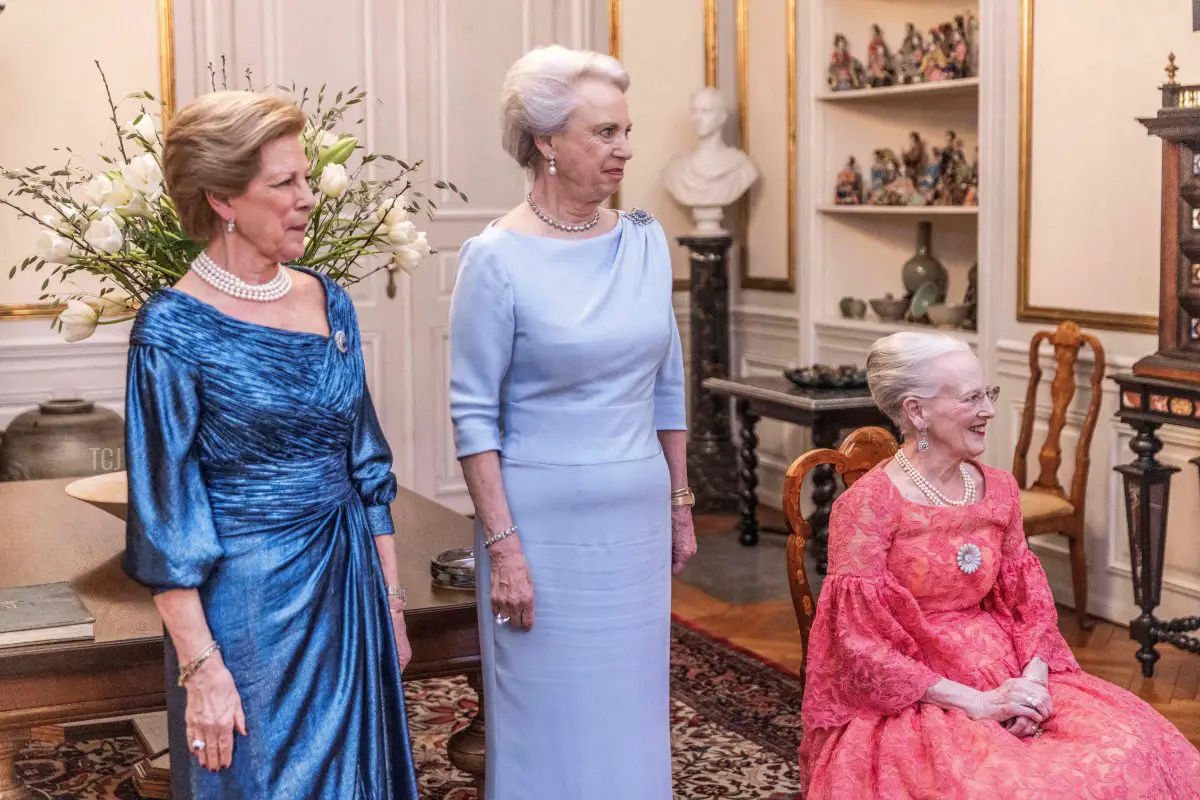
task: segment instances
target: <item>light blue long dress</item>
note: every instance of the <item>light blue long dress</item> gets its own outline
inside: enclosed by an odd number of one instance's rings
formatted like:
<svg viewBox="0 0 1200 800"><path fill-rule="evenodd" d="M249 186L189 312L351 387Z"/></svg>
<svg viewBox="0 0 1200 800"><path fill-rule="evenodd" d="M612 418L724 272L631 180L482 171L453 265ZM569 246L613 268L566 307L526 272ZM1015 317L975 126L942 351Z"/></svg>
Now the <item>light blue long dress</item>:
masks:
<svg viewBox="0 0 1200 800"><path fill-rule="evenodd" d="M647 213L624 214L614 230L587 240L556 240L490 227L463 246L451 307L451 406L459 458L498 449L504 488L533 578L536 620L532 631L496 622L490 606L490 565L476 525L477 583L486 711L488 800L668 800L672 795L668 679L671 547L669 474L656 431L686 429L682 353L672 306L672 277L666 235Z"/></svg>

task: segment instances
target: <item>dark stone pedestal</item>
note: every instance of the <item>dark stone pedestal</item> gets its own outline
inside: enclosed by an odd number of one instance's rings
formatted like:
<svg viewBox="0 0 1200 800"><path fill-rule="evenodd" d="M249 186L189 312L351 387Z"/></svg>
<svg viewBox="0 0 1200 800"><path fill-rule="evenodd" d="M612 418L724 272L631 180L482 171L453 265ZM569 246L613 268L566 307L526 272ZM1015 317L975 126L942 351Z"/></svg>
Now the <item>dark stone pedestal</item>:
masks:
<svg viewBox="0 0 1200 800"><path fill-rule="evenodd" d="M723 378L730 376L728 254L733 239L728 236L716 237L679 237L678 242L689 249L691 270L690 312L691 324L690 338L691 348L690 377L691 413L689 419L688 462L689 482L697 496L695 511L699 513L734 513L738 507L736 458L731 436L730 404L728 399L702 389L703 380L714 377Z"/></svg>

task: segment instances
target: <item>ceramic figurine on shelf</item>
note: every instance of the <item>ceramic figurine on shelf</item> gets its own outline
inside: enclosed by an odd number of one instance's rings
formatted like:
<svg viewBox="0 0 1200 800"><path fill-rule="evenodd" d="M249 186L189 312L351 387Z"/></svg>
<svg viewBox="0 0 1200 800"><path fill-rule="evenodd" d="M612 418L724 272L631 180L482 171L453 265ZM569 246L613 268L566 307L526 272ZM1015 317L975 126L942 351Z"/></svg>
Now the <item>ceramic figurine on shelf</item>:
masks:
<svg viewBox="0 0 1200 800"><path fill-rule="evenodd" d="M923 199L917 191L907 166L902 166L896 179L887 186L887 204L899 206L916 205L923 205Z"/></svg>
<svg viewBox="0 0 1200 800"><path fill-rule="evenodd" d="M840 91L864 88L865 83L865 72L860 61L850 54L846 37L841 34L836 34L834 40L834 48L829 69L828 83L831 91Z"/></svg>
<svg viewBox="0 0 1200 800"><path fill-rule="evenodd" d="M941 176L941 166L942 148L935 146L932 150L932 158L926 165L918 182L918 192L923 200L922 205L934 205Z"/></svg>
<svg viewBox="0 0 1200 800"><path fill-rule="evenodd" d="M947 77L957 79L970 77L969 57L964 16L955 16L955 26L944 25L943 29L949 52L947 68Z"/></svg>
<svg viewBox="0 0 1200 800"><path fill-rule="evenodd" d="M967 316L962 325L965 330L977 330L977 322L978 284L978 261L968 270L968 287L965 294L963 302L970 309Z"/></svg>
<svg viewBox="0 0 1200 800"><path fill-rule="evenodd" d="M930 29L928 46L921 64L921 73L924 81L929 82L945 80L948 61L945 41L941 30L936 27Z"/></svg>
<svg viewBox="0 0 1200 800"><path fill-rule="evenodd" d="M863 191L863 177L854 157L850 156L846 165L838 174L835 195L835 205L860 205L864 202Z"/></svg>
<svg viewBox="0 0 1200 800"><path fill-rule="evenodd" d="M902 161L909 175L918 178L922 174L926 159L926 146L918 131L911 131L910 135L909 144L902 154Z"/></svg>
<svg viewBox="0 0 1200 800"><path fill-rule="evenodd" d="M868 47L867 76L869 85L876 88L890 86L896 84L896 71L893 56L885 40L880 26L876 23L872 28L872 38Z"/></svg>
<svg viewBox="0 0 1200 800"><path fill-rule="evenodd" d="M925 44L921 34L912 23L907 23L906 34L898 55L900 80L904 84L918 83L923 81L922 67L925 53Z"/></svg>
<svg viewBox="0 0 1200 800"><path fill-rule="evenodd" d="M887 148L875 149L875 160L871 169L871 189L866 203L874 205L890 205L888 187L899 175L900 165L893 151Z"/></svg>
<svg viewBox="0 0 1200 800"><path fill-rule="evenodd" d="M979 160L979 149L976 145L973 162L965 169L962 183L963 205L972 206L978 206Z"/></svg>
<svg viewBox="0 0 1200 800"><path fill-rule="evenodd" d="M973 12L968 11L966 15L965 30L965 37L967 45L969 74L973 77L979 77L980 59L980 42L979 21Z"/></svg>
<svg viewBox="0 0 1200 800"><path fill-rule="evenodd" d="M947 130L947 144L940 152L939 179L935 190L933 204L944 206L963 204L964 179L970 168L962 151L962 143L954 130Z"/></svg>

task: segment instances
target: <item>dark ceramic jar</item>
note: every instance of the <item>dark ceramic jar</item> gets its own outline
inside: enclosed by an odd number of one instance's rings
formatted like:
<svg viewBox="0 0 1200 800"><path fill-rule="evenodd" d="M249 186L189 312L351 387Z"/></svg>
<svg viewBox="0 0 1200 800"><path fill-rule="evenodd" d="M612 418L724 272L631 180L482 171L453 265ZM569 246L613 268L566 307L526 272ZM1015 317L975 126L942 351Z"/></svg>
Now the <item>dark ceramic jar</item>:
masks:
<svg viewBox="0 0 1200 800"><path fill-rule="evenodd" d="M110 410L98 407L91 401L80 399L57 399L41 403L38 408L24 412L12 420L0 441L0 480L7 481L89 476L124 469L124 421L120 415Z"/></svg>

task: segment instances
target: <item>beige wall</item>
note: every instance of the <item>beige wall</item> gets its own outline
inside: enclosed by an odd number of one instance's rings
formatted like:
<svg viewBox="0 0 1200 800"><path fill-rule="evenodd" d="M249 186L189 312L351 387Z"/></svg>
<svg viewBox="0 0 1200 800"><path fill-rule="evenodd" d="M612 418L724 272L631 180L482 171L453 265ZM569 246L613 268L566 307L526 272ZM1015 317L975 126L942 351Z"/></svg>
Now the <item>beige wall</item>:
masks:
<svg viewBox="0 0 1200 800"><path fill-rule="evenodd" d="M5 168L63 164L66 153L52 150L70 145L84 166L97 169L103 166L95 157L104 147L116 146L101 77L92 61L100 60L115 99L141 89L160 94L157 29L157 0L15 0L0 17L0 163ZM47 269L35 276L30 270L9 282L8 269L32 254L38 228L32 221L18 221L13 210L0 207L0 304L36 302ZM129 120L136 116L135 105L129 104Z"/></svg>
<svg viewBox="0 0 1200 800"><path fill-rule="evenodd" d="M1149 136L1135 118L1153 116L1160 102L1156 87L1167 79L1163 71L1169 50L1175 52L1181 69L1177 81L1200 82L1200 40L1192 30L1191 5L1187 0L1162 0L1138 4L1135 14L1126 0L1090 0L1085 14L1073 0L1036 0L1034 24L1033 158L1030 296L1032 305L1145 314L1157 314L1157 273L1159 258L1160 139Z"/></svg>
<svg viewBox="0 0 1200 800"><path fill-rule="evenodd" d="M626 0L622 4L620 58L632 77L627 99L634 128L633 139L634 155L622 187L621 203L624 208L642 207L656 215L672 243L673 265L676 278L686 278L689 269L686 250L673 242L676 237L686 234L692 227L689 214L671 198L661 182L661 170L671 158L695 145L696 138L689 116L690 94L704 85L703 3L698 0Z"/></svg>

